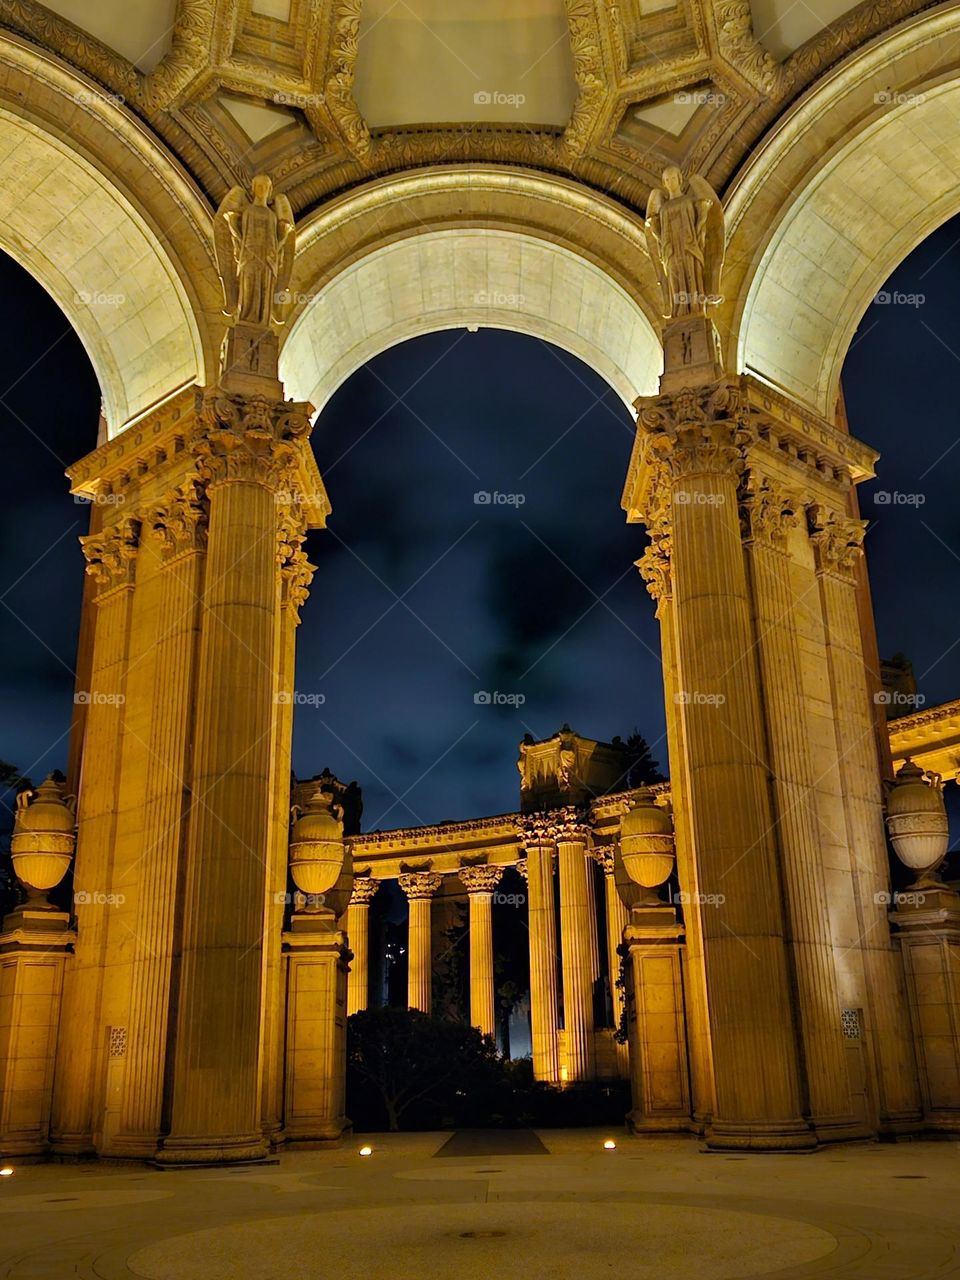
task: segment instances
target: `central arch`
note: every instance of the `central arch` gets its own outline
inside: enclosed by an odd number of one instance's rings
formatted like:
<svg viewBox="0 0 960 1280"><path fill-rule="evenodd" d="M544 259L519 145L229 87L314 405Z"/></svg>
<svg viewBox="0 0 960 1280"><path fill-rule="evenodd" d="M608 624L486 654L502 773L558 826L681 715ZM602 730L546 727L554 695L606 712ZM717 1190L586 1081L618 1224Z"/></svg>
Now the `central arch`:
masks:
<svg viewBox="0 0 960 1280"><path fill-rule="evenodd" d="M629 407L638 395L654 393L663 361L656 327L656 285L645 249L641 218L572 183L519 170L458 168L418 172L379 182L333 203L303 226L293 282L293 319L281 353L281 375L289 392L321 409L345 378L382 350L414 336L457 327L500 327L542 338L579 357L609 382Z"/></svg>

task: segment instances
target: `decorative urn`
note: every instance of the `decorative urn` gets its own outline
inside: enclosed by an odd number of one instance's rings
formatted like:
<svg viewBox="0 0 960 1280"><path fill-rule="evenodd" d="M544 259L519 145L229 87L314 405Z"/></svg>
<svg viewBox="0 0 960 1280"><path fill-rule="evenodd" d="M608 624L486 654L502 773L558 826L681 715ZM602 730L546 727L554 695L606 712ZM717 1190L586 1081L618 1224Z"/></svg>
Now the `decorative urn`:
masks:
<svg viewBox="0 0 960 1280"><path fill-rule="evenodd" d="M66 873L75 849L75 820L72 797L66 798L51 774L37 789L21 791L17 798L17 808L11 844L11 855L16 876L32 895L46 899L46 893L58 885Z"/></svg>
<svg viewBox="0 0 960 1280"><path fill-rule="evenodd" d="M342 814L332 791L324 787L318 787L303 808L294 805L295 820L292 831L289 852L291 874L298 889L306 896L309 905L329 909L336 915L342 914L349 899L349 885L342 891L345 874L350 871L348 849L343 837Z"/></svg>
<svg viewBox="0 0 960 1280"><path fill-rule="evenodd" d="M655 804L653 794L645 788L630 808L620 818L620 847L623 864L631 880L648 890L654 890L667 880L673 868L674 860L674 839L672 819L666 809Z"/></svg>
<svg viewBox="0 0 960 1280"><path fill-rule="evenodd" d="M946 856L949 839L948 822L942 792L942 783L939 775L925 772L908 758L899 771L887 797L887 826L891 842L900 861L918 876L917 883L931 885L938 883L935 873Z"/></svg>

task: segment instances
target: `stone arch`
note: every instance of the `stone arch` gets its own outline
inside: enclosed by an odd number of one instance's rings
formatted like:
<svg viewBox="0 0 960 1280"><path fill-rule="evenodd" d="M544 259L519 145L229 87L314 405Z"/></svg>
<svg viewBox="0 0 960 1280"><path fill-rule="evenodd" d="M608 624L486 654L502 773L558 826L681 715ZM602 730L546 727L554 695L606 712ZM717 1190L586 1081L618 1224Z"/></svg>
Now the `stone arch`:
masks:
<svg viewBox="0 0 960 1280"><path fill-rule="evenodd" d="M303 227L293 285L294 315L281 355L281 372L289 393L321 407L348 376L379 351L421 333L474 325L508 329L541 337L579 356L609 382L629 406L637 395L654 392L661 365L661 350L655 327L656 288L637 217L576 184L518 170L459 168L418 172L378 182L329 205Z"/></svg>
<svg viewBox="0 0 960 1280"><path fill-rule="evenodd" d="M960 4L950 3L904 24L839 65L785 115L741 173L727 196L728 262L725 285L728 300L721 315L729 364L754 373L830 418L835 414L843 360L864 311L890 273L916 245L960 209L960 61L955 36Z"/></svg>
<svg viewBox="0 0 960 1280"><path fill-rule="evenodd" d="M184 385L214 377L216 366L217 277L208 251L210 210L184 174L117 98L16 37L3 35L0 44L0 246L29 271L55 299L81 338L100 382L108 428L111 437Z"/></svg>

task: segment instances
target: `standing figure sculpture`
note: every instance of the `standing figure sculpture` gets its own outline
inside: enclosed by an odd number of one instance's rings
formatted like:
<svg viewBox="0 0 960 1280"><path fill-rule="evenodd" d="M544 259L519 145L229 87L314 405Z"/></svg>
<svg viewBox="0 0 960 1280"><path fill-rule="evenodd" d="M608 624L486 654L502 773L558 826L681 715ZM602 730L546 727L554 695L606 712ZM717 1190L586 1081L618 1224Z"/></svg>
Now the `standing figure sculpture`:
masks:
<svg viewBox="0 0 960 1280"><path fill-rule="evenodd" d="M678 167L670 166L662 174L663 187L653 189L648 202L645 224L647 247L662 290L665 318L669 320L687 316L706 316L708 306L722 302L719 289L725 247L723 210L719 199L707 181L695 173L686 180Z"/></svg>
<svg viewBox="0 0 960 1280"><path fill-rule="evenodd" d="M216 258L224 295L224 312L235 326L244 324L267 330L272 323L283 323L286 314L287 290L292 271L295 246L294 218L289 200L282 194L273 194L273 182L267 174L257 174L251 181L252 199L241 186L232 187L217 210L214 225Z"/></svg>

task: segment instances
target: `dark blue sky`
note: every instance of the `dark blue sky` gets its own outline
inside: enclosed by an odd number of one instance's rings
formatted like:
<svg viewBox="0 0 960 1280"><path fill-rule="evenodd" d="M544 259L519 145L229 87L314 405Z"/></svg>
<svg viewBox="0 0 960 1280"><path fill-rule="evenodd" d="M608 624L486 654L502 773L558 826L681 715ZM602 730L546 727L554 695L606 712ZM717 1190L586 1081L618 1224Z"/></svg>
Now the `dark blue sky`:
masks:
<svg viewBox="0 0 960 1280"><path fill-rule="evenodd" d="M657 630L652 605L632 564L643 548L642 530L626 526L618 504L631 443L630 417L613 392L577 360L535 339L494 331L455 331L423 337L386 352L342 387L321 416L312 439L335 508L328 531L311 537L309 551L318 569L299 635L298 692L323 703L300 703L295 723L295 769L303 776L327 766L364 787L366 829L511 810L517 802L516 744L524 732L549 735L565 720L590 737L642 731L666 765ZM954 221L924 243L896 273L887 290L926 295L921 307L894 303L869 307L846 366L845 383L851 430L883 451L878 482L861 489L882 652L910 655L929 704L960 695L959 547L960 389L960 223ZM87 511L68 496L62 469L95 445L99 393L83 349L55 305L14 263L0 260L0 427L4 434L6 483L0 517L0 755L36 776L65 763L82 569L76 537L85 530ZM480 691L525 697L522 706L476 704ZM922 495L923 502L875 504L876 490ZM522 496L522 503L475 503L477 492Z"/></svg>

